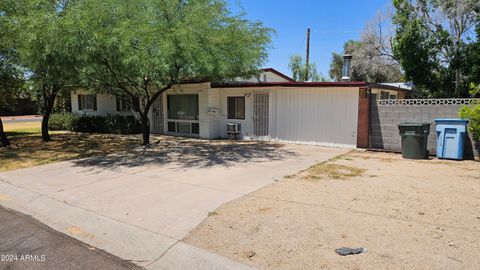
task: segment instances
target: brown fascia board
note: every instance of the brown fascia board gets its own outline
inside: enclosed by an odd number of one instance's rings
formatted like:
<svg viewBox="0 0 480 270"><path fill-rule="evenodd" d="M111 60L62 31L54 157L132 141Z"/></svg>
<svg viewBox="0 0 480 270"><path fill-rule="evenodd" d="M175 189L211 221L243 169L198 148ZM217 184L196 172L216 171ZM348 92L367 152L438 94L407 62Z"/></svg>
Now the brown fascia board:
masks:
<svg viewBox="0 0 480 270"><path fill-rule="evenodd" d="M414 91L398 87L374 83L362 82L304 82L291 81L287 82L258 82L253 83L243 82L211 82L211 88L231 88L266 87L274 87L278 86L283 87L364 87L374 89L380 89L398 91L408 93L413 93ZM209 81L204 80L199 80L197 81L185 81L179 84L205 83Z"/></svg>
<svg viewBox="0 0 480 270"><path fill-rule="evenodd" d="M368 87L372 89L377 89L390 90L403 92L407 93L411 93L415 91L399 87L392 86L379 84L375 83L368 83Z"/></svg>
<svg viewBox="0 0 480 270"><path fill-rule="evenodd" d="M294 81L294 82L270 82L262 83L212 83L212 88L237 88L258 87L273 87L277 86L286 87L367 87L369 84L366 82L298 82Z"/></svg>

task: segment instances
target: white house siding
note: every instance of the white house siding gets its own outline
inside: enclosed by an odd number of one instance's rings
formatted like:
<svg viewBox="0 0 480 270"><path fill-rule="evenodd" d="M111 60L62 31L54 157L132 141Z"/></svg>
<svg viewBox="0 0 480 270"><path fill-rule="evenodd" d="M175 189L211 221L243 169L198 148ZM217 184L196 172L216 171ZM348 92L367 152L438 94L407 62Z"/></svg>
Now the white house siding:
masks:
<svg viewBox="0 0 480 270"><path fill-rule="evenodd" d="M108 94L96 94L97 106L97 110L79 110L78 103L78 94L91 94L83 90L71 91L71 108L73 113L80 115L105 115L109 114L113 115L114 114L130 115L133 113L130 111L118 112L116 108L116 100L115 96Z"/></svg>
<svg viewBox="0 0 480 270"><path fill-rule="evenodd" d="M271 92L270 97L270 137L275 141L282 142L299 143L353 148L356 147L358 112L358 105L359 87L348 88L344 87L334 88L310 88L304 87L302 88L283 88Z"/></svg>
<svg viewBox="0 0 480 270"><path fill-rule="evenodd" d="M249 88L218 88L220 100L219 123L219 136L223 138L228 138L227 129L227 123L241 123L241 133L239 138L248 139L251 137L252 131L252 117L253 119L252 111L252 100L253 98L251 94L253 90ZM228 114L227 103L228 97L245 97L245 120L239 119L228 119Z"/></svg>
<svg viewBox="0 0 480 270"><path fill-rule="evenodd" d="M200 137L210 139L219 138L219 121L218 116L220 104L219 95L218 89L208 88L199 95L199 109L200 131Z"/></svg>
<svg viewBox="0 0 480 270"><path fill-rule="evenodd" d="M253 92L264 92L269 93L269 106L268 110L269 128L269 135L267 139L278 142L309 144L352 148L356 146L357 132L359 87L247 87L231 88L211 88L210 83L176 85L162 94L163 126L155 128L152 120L152 132L167 133L168 119L167 94L199 94L199 132L198 137L207 139L222 138L228 138L226 123L240 123L242 128L240 139L253 139ZM77 94L83 91L72 92L72 112L79 114L96 115L117 114L116 107L116 100L114 96L101 94L97 95L97 111L79 111ZM227 97L245 96L245 119L228 119ZM151 108L150 119L154 119Z"/></svg>
<svg viewBox="0 0 480 270"><path fill-rule="evenodd" d="M190 84L176 85L162 94L163 102L163 109L165 117L164 118L164 124L165 130L168 125L168 115L167 96L171 94L198 94L199 98L199 136L200 138L211 139L218 137L218 123L216 114L209 113L209 108L218 108L218 90L210 88L210 83L200 83L196 84ZM166 129L164 133L168 133Z"/></svg>

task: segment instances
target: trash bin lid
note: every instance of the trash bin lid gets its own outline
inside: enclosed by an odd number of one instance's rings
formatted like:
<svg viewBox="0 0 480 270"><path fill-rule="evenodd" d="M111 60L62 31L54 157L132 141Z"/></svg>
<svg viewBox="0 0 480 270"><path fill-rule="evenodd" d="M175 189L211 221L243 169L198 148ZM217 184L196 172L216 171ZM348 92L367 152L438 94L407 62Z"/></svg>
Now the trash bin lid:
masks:
<svg viewBox="0 0 480 270"><path fill-rule="evenodd" d="M446 122L464 123L467 124L468 122L468 120L462 119L435 119L436 124L437 123Z"/></svg>
<svg viewBox="0 0 480 270"><path fill-rule="evenodd" d="M405 126L418 127L422 127L428 125L430 125L430 123L426 122L401 122L397 125L400 126Z"/></svg>

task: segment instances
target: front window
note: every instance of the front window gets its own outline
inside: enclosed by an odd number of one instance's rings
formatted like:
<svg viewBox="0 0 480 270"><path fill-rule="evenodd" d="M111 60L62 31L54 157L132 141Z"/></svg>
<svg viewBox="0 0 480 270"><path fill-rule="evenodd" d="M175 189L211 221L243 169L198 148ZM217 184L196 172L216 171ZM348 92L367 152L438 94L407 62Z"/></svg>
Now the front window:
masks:
<svg viewBox="0 0 480 270"><path fill-rule="evenodd" d="M228 113L228 119L240 119L244 120L245 118L245 97L228 97L227 109Z"/></svg>
<svg viewBox="0 0 480 270"><path fill-rule="evenodd" d="M380 99L385 100L383 99L387 99L388 100L390 96L390 93L387 91L381 91Z"/></svg>
<svg viewBox="0 0 480 270"><path fill-rule="evenodd" d="M79 94L78 97L78 106L79 110L96 110L96 97L95 95L87 94L88 95L83 94Z"/></svg>
<svg viewBox="0 0 480 270"><path fill-rule="evenodd" d="M198 95L194 94L184 94L179 95L167 95L168 117L168 123L167 128L168 132L174 133L187 134L199 134L199 104Z"/></svg>
<svg viewBox="0 0 480 270"><path fill-rule="evenodd" d="M168 119L189 120L198 120L199 111L198 100L198 95L167 95L168 115Z"/></svg>
<svg viewBox="0 0 480 270"><path fill-rule="evenodd" d="M124 98L120 97L116 97L116 103L117 111L130 111L131 109L131 104L127 102Z"/></svg>

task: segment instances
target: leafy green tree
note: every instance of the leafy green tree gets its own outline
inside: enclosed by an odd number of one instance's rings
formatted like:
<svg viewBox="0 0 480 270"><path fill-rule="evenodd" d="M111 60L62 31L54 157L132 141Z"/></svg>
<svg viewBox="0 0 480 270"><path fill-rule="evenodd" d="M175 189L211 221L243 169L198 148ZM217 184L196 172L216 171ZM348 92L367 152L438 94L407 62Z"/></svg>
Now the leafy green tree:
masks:
<svg viewBox="0 0 480 270"><path fill-rule="evenodd" d="M353 54L356 50L356 48L360 46L360 42L352 40L348 40L350 41L345 42L343 48L343 52L339 53L333 52L332 55L332 60L330 64L329 76L335 81L340 81L342 77L343 63L343 55L348 54ZM360 74L356 70L352 65L351 68L351 81L365 81L366 77L362 74ZM352 58L352 64L357 59L353 60Z"/></svg>
<svg viewBox="0 0 480 270"><path fill-rule="evenodd" d="M469 130L472 134L473 139L477 142L480 141L480 106L478 103L477 105L463 106L459 113L459 116L464 119L468 119L469 120L469 124L468 126Z"/></svg>
<svg viewBox="0 0 480 270"><path fill-rule="evenodd" d="M394 22L397 27L394 42L394 54L399 60L405 72L406 79L413 81L420 88L425 89L427 95L435 97L464 97L468 95L468 90L471 79L468 75L469 68L466 64L471 56L467 50L471 43L479 43L479 39L471 39L473 29L479 22L479 12L480 6L477 0L419 0L414 2L407 0L393 0L395 9Z"/></svg>
<svg viewBox="0 0 480 270"><path fill-rule="evenodd" d="M343 59L343 55L339 53L333 52L332 55L332 59L330 63L329 75L334 81L338 82L340 81L342 77Z"/></svg>
<svg viewBox="0 0 480 270"><path fill-rule="evenodd" d="M5 109L13 106L15 100L23 86L24 79L21 70L17 64L17 56L15 52L13 39L11 39L13 27L7 16L9 15L10 9L11 6L6 6L4 2L0 2L0 78L0 109ZM0 139L1 147L6 147L10 145L10 143L4 131L3 124L0 117Z"/></svg>
<svg viewBox="0 0 480 270"><path fill-rule="evenodd" d="M12 108L16 102L16 98L20 95L23 87L24 80L23 75L20 71L3 52L0 52L0 109ZM0 117L0 142L2 147L6 147L10 145L10 143L4 131L3 123Z"/></svg>
<svg viewBox="0 0 480 270"><path fill-rule="evenodd" d="M290 58L289 67L292 73L292 78L297 81L313 81L317 82L322 81L328 81L322 74L317 72L315 63L308 63L308 67L300 55L292 55Z"/></svg>
<svg viewBox="0 0 480 270"><path fill-rule="evenodd" d="M78 28L77 32L82 42L78 43L86 57L82 66L82 77L87 84L98 91L106 91L131 103L142 125L143 145L149 145L150 125L148 113L155 100L164 92L176 84L186 81L212 81L239 77L250 77L258 73L258 69L266 59L271 30L264 27L261 23L248 21L243 14L236 16L231 15L224 0L141 0L137 1L95 0L85 0L76 3L76 14L74 23Z"/></svg>
<svg viewBox="0 0 480 270"><path fill-rule="evenodd" d="M465 64L468 81L471 82L469 86L470 90L469 92L472 97L480 97L480 42L478 42L480 39L480 21L476 27L476 38L477 42L473 43L467 45L466 51L466 55Z"/></svg>
<svg viewBox="0 0 480 270"><path fill-rule="evenodd" d="M1 12L14 29L9 37L14 42L19 64L24 68L32 90L41 96L43 105L42 136L43 141L51 140L48 130L48 122L57 96L63 91L67 91L69 87L73 85L78 77L76 57L80 54L72 49L77 42L71 32L73 28L69 19L70 7L75 1L71 0L21 0L15 1L1 0Z"/></svg>

